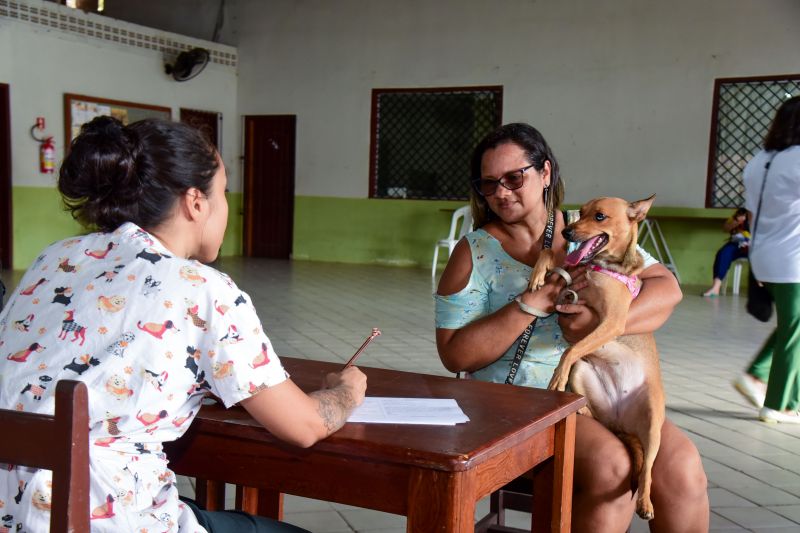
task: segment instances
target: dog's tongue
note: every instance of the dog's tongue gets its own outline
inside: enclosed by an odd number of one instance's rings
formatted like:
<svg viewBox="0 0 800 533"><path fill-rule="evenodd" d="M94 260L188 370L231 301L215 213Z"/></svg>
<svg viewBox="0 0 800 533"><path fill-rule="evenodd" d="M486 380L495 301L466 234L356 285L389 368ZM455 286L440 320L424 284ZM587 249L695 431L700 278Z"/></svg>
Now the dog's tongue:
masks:
<svg viewBox="0 0 800 533"><path fill-rule="evenodd" d="M581 243L579 247L567 256L565 262L566 266L577 266L581 261L591 250L596 241L601 237L597 236L589 239Z"/></svg>

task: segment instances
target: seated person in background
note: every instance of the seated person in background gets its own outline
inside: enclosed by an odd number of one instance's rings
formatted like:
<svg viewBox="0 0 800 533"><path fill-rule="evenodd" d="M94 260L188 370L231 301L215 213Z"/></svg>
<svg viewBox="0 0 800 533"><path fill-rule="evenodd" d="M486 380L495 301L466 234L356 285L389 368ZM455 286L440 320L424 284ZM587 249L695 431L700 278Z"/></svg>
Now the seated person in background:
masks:
<svg viewBox="0 0 800 533"><path fill-rule="evenodd" d="M539 131L527 124L509 124L494 131L481 141L473 152L471 172L474 185L471 196L475 230L458 242L448 262L435 295L437 348L443 365L452 372L468 371L474 379L505 383L522 336L532 319L514 299L518 296L526 305L554 313L536 320L513 385L546 388L568 343L582 338L596 327L597 318L583 302L554 306L554 301L564 284L559 276L551 276L544 287L534 292L526 291L531 272L540 254L551 213L554 225L552 243L557 265L565 260L564 219L559 209L564 191L555 157ZM572 532L622 533L630 526L636 501L632 493L635 467L624 444L618 437L590 416L577 415L576 430ZM653 469L652 497L656 514L649 527L653 532L701 533L709 531L709 509L705 475L698 451L686 435L667 418L662 427L661 445ZM648 265L640 275L643 288L631 305L626 326L626 334L654 331L665 322L682 296L674 275L644 252ZM577 289L584 270L572 270Z"/></svg>
<svg viewBox="0 0 800 533"><path fill-rule="evenodd" d="M747 210L743 208L738 208L731 217L723 223L723 228L730 236L728 241L716 252L713 268L713 282L711 288L701 294L705 297L713 297L719 294L722 281L726 276L731 265L735 260L747 257L748 253L750 238L749 224L747 218Z"/></svg>
<svg viewBox="0 0 800 533"><path fill-rule="evenodd" d="M326 377L326 388L307 395L288 378L258 318L251 299L228 276L204 264L216 259L228 220L225 168L216 150L198 131L184 124L149 119L126 126L107 116L89 122L72 144L60 170L58 187L68 209L81 224L101 231L49 245L32 264L0 314L0 408L52 414L56 381L66 379L85 381L89 391L91 509L92 532L153 531L222 531L305 531L290 525L237 512L207 512L180 498L162 443L180 438L196 416L205 393L215 394L227 407L239 403L272 434L294 445L308 447L339 429L364 396L367 378L355 366ZM49 527L51 472L5 465L0 470L0 498L8 530L42 532Z"/></svg>

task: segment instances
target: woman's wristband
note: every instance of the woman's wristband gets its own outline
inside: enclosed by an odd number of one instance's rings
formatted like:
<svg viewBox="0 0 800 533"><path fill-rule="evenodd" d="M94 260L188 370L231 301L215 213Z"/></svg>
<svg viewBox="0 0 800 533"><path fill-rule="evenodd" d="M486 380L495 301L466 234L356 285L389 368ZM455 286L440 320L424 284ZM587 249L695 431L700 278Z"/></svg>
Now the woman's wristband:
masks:
<svg viewBox="0 0 800 533"><path fill-rule="evenodd" d="M547 313L539 309L524 303L521 298L521 295L517 295L514 299L517 303L520 309L524 312L528 314L539 318L543 318L547 317L552 313Z"/></svg>

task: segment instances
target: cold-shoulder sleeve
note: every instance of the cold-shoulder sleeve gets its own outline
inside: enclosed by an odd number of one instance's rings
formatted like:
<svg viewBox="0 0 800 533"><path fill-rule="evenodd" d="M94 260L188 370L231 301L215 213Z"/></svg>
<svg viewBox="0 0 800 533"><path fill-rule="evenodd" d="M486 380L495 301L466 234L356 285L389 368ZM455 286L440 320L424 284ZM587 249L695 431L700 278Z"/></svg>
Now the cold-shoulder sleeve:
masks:
<svg viewBox="0 0 800 533"><path fill-rule="evenodd" d="M458 329L490 313L489 290L486 283L482 278L477 264L475 254L476 246L474 234L469 234L466 239L470 245L473 266L468 283L464 288L456 293L449 295L434 294L435 308L435 322L436 328L451 329Z"/></svg>
<svg viewBox="0 0 800 533"><path fill-rule="evenodd" d="M487 314L488 310L488 294L469 286L452 295L434 295L435 303L435 318L436 328L453 329L458 329Z"/></svg>

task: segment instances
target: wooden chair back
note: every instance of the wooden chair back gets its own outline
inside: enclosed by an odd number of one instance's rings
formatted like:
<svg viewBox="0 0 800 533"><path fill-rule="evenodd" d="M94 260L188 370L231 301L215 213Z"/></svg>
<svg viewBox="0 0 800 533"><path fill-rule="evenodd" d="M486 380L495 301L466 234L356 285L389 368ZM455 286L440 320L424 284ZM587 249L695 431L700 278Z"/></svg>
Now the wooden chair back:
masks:
<svg viewBox="0 0 800 533"><path fill-rule="evenodd" d="M67 532L86 532L90 530L89 505L89 442L88 393L85 383L64 379L57 384L55 394L55 415L48 415L0 409L0 425L7 437L0 440L0 462L16 465L52 470L52 500L50 524L50 531L54 533Z"/></svg>

